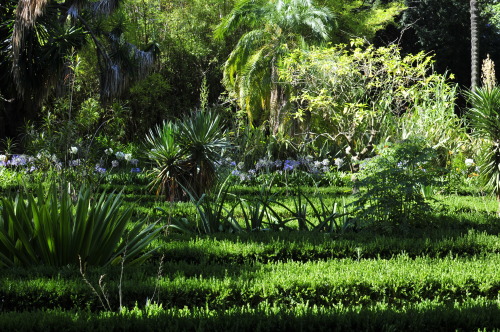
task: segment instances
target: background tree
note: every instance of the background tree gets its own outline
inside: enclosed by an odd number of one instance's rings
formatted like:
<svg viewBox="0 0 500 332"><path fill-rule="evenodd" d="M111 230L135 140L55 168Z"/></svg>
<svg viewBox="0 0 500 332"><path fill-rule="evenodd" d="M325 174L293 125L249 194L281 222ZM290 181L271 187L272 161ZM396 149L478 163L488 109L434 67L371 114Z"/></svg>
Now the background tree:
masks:
<svg viewBox="0 0 500 332"><path fill-rule="evenodd" d="M136 79L144 77L152 66L156 49L151 47L143 52L123 39L125 22L118 17L113 21L108 20L119 7L120 1L104 0L98 2L69 0L63 3L53 0L45 0L25 1L21 0L16 4L10 3L15 10L7 10L2 30L8 33L7 44L8 54L2 53L2 63L10 62L12 75L7 78L16 86L15 104L6 111L6 113L18 113L18 118L10 124L16 128L23 120L35 118L40 107L57 84L72 76L72 72L68 62L68 57L82 50L90 39L95 47L99 69L100 97L104 103L119 95Z"/></svg>
<svg viewBox="0 0 500 332"><path fill-rule="evenodd" d="M247 111L250 123L257 125L262 124L264 120L268 120L273 134L277 133L283 117L282 111L285 101L285 92L278 83L278 74L277 69L279 61L293 49L312 43L329 40L330 31L333 26L333 14L326 8L317 8L311 0L239 0L231 12L215 30L215 36L220 39L239 31L245 31L234 48L224 66L224 82L229 91L235 96L241 108Z"/></svg>
<svg viewBox="0 0 500 332"><path fill-rule="evenodd" d="M471 79L471 35L470 2L459 0L404 0L406 8L396 20L396 24L387 26L384 30L379 31L375 40L375 45L385 45L390 42L396 41L401 47L404 54L415 54L421 51L431 52L435 58L435 68L439 73L452 72L455 76L455 81L464 87L470 87ZM489 0L476 0L478 8L478 15L477 20L481 33L478 37L481 49L478 57L484 59L488 53L497 62L500 57L500 37L499 28L495 23L494 6Z"/></svg>

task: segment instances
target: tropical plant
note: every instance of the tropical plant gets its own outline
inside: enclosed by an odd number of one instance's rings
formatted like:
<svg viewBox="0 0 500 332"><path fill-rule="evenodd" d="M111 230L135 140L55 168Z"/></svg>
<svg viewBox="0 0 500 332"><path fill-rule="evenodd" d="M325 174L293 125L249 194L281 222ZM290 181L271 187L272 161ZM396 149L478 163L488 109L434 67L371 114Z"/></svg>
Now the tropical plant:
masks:
<svg viewBox="0 0 500 332"><path fill-rule="evenodd" d="M186 157L185 161L190 179L185 185L189 192L199 197L209 188L213 186L217 179L217 174L216 165L222 158L221 152L230 147L230 145L225 136L220 116L214 112L201 110L194 113L190 116L188 116L178 123L179 129L177 138L182 154Z"/></svg>
<svg viewBox="0 0 500 332"><path fill-rule="evenodd" d="M431 146L453 146L453 140L462 132L455 130L460 122L454 112L455 86L448 83L448 77L432 71L433 59L424 53L403 56L396 45L378 48L358 40L352 40L350 45L338 45L326 48L314 48L307 50L296 50L284 59L280 68L280 80L290 86L291 98L295 108L290 120L299 123L302 134L314 137L322 136L329 139L344 151L351 163L352 170L357 171L357 162L371 155L376 144L388 137L395 139L406 138L412 135L425 135Z"/></svg>
<svg viewBox="0 0 500 332"><path fill-rule="evenodd" d="M89 187L84 186L73 196L73 188L69 185L60 191L54 183L46 192L41 185L34 193L19 193L15 198L5 197L1 198L0 221L0 266L30 265L43 264L55 266L63 266L69 264L79 264L79 257L84 264L100 266L119 263L122 259L127 264L135 264L143 262L154 251L144 252L161 229L154 223L147 225L145 219L130 226L132 210L128 209L122 210L122 199L121 195L103 193L96 197Z"/></svg>
<svg viewBox="0 0 500 332"><path fill-rule="evenodd" d="M241 109L246 110L251 124L262 124L265 120L269 120L272 133L277 133L283 119L282 110L286 101L286 94L284 90L278 83L278 64L284 56L294 49L308 44L328 40L333 22L333 15L328 9L316 7L312 0L239 0L232 11L218 26L215 31L215 37L221 39L242 29L246 32L241 37L226 62L224 68L224 84L237 100Z"/></svg>
<svg viewBox="0 0 500 332"><path fill-rule="evenodd" d="M68 58L85 50L90 40L95 48L100 82L100 97L103 102L108 102L122 94L133 81L145 77L151 69L158 50L153 44L141 50L124 40L125 22L116 12L122 2L113 0L91 1L70 0L63 3L55 0L13 1L8 0L8 10L2 11L2 24L0 28L2 37L0 48L0 66L9 74L2 74L3 79L0 88L17 105L18 111L14 117L10 117L9 121L16 126L23 122L23 118L27 120L34 119L42 104L57 85L59 96L70 92L63 82L70 82L70 89L75 76L75 70ZM14 90L7 85L15 86Z"/></svg>
<svg viewBox="0 0 500 332"><path fill-rule="evenodd" d="M188 173L186 169L180 147L176 139L179 130L177 124L170 122L164 122L161 126L157 125L154 129L150 129L149 133L146 136L146 144L148 148L148 156L154 163L153 169L149 172L153 178L150 183L151 188L156 188L156 196L165 195L166 199L172 201L182 199L182 188L178 185L187 181L188 177Z"/></svg>
<svg viewBox="0 0 500 332"><path fill-rule="evenodd" d="M500 89L497 85L493 87L481 87L468 92L467 94L471 107L468 112L468 116L472 130L472 135L484 139L487 143L487 147L482 153L478 163L480 171L480 176L486 185L495 195L499 203L498 211L500 215Z"/></svg>
<svg viewBox="0 0 500 332"><path fill-rule="evenodd" d="M154 177L150 184L156 191L157 195L164 194L167 200L171 201L188 198L187 191L198 199L217 182L217 173L216 166L221 157L221 151L230 146L223 131L220 117L211 111L197 111L191 116L187 116L176 122L164 122L162 126L158 126L151 130L146 137L146 146L149 158L156 164L150 174Z"/></svg>

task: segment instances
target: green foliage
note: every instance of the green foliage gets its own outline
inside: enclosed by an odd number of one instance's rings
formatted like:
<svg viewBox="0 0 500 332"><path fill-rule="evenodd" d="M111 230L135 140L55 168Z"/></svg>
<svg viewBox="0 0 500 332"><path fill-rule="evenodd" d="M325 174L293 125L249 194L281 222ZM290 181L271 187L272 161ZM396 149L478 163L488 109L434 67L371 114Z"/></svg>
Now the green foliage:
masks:
<svg viewBox="0 0 500 332"><path fill-rule="evenodd" d="M220 117L211 111L198 111L189 117L185 117L176 123L170 122L164 122L162 126L158 126L146 136L146 144L148 151L148 157L156 164L150 175L154 177L151 183L151 187L156 187L157 194L164 194L167 200L176 200L183 197L183 190L185 189L198 198L217 182L216 164L221 158L222 150L229 147L229 143L226 141Z"/></svg>
<svg viewBox="0 0 500 332"><path fill-rule="evenodd" d="M240 108L247 111L250 124L261 125L264 121L269 120L273 134L277 133L282 120L280 113L284 99L283 93L277 84L277 67L282 58L292 50L311 43L324 41L329 39L332 26L333 14L326 8L316 7L312 0L284 0L276 1L260 0L256 1L240 0L235 5L230 14L224 18L215 30L215 37L221 39L236 32L245 31L229 56L224 66L224 83L233 98L237 100Z"/></svg>
<svg viewBox="0 0 500 332"><path fill-rule="evenodd" d="M338 26L342 28L335 33L332 39L337 43L344 43L349 41L354 35L368 40L372 40L378 31L390 24L394 23L395 19L406 7L403 1L390 1L342 0L317 0L318 3L327 7L337 14Z"/></svg>
<svg viewBox="0 0 500 332"><path fill-rule="evenodd" d="M454 147L463 132L457 129L460 123L453 110L456 90L454 86L448 84L446 76L436 74L431 70L433 59L423 53L402 56L396 44L386 47L363 46L363 41L353 40L350 46L340 45L328 48L318 48L310 50L297 50L285 59L280 69L281 80L291 88L291 101L295 103L295 109L289 116L289 121L297 123L302 132L312 132L317 135L327 137L340 146L345 146L345 153L354 163L368 157L372 152L373 146L388 138L392 140L404 139L412 135L423 136L428 140L428 144L435 147L446 146Z"/></svg>
<svg viewBox="0 0 500 332"><path fill-rule="evenodd" d="M454 0L429 0L419 1L405 0L406 9L402 13L397 23L402 33L399 43L406 53L415 53L419 51L431 52L435 54L436 61L435 66L437 72L442 73L450 71L456 75L456 80L461 86L470 87L471 79L471 48L470 1ZM479 57L484 59L489 53L496 62L499 58L498 43L498 27L494 17L490 19L492 13L491 8L496 1L482 1L477 1L479 9L478 26L481 30L479 42L481 46ZM392 35L388 41L393 40L399 36Z"/></svg>
<svg viewBox="0 0 500 332"><path fill-rule="evenodd" d="M292 331L303 330L381 331L398 330L414 331L431 330L459 330L482 331L494 330L500 323L498 305L497 301L480 298L466 300L462 303L449 303L434 299L415 304L408 304L400 307L390 306L382 302L370 306L360 305L346 306L339 304L332 306L318 306L305 303L297 303L292 306L263 304L256 307L250 307L246 305L229 307L222 310L216 310L204 307L169 308L153 304L145 308L137 306L119 313L111 312L101 312L97 313L81 310L68 312L60 309L42 310L38 309L31 312L8 312L0 314L0 328L7 330L29 331L42 329L75 331L142 330L158 331L171 330L218 330L259 331L282 330Z"/></svg>
<svg viewBox="0 0 500 332"><path fill-rule="evenodd" d="M492 88L481 87L469 92L467 95L472 106L468 113L472 129L472 134L487 141L487 146L481 157L479 163L480 171L480 175L485 182L487 186L496 196L500 204L500 88L496 86Z"/></svg>
<svg viewBox="0 0 500 332"><path fill-rule="evenodd" d="M132 279L123 281L123 292L129 296L124 307L132 308L137 299L144 299L155 291L155 282L161 295L157 304L168 308L203 307L220 311L230 307L243 305L253 308L263 305L278 306L282 305L291 306L302 303L323 307L335 305L352 306L360 305L369 306L381 303L395 307L422 303L432 299L453 303L476 299L497 300L500 280L494 266L500 262L496 255L467 260L449 256L441 259L432 259L425 257L410 258L405 253L386 259L349 259L303 262L245 263L237 265L213 264L193 264L189 262L165 263L166 276L157 282L144 270L139 273L130 272ZM81 308L80 298L88 298L91 292L78 280L78 276L55 279L50 276L35 277L33 281L10 275L1 279L0 293L7 307L18 311L29 309L34 303L26 300L33 300L40 307L51 307L50 303L64 303L65 310ZM137 284L136 280L149 275L149 280ZM118 281L110 281L109 288L117 287ZM109 300L115 304L116 295Z"/></svg>
<svg viewBox="0 0 500 332"><path fill-rule="evenodd" d="M70 185L60 190L53 184L45 193L41 185L35 193L18 194L15 199L7 197L2 198L0 214L0 250L1 266L28 265L43 264L57 266L63 266L69 264L78 264L80 258L84 264L95 265L107 265L124 259L126 263L141 263L153 252L143 253L161 229L152 224L145 227L145 221L139 222L127 231L131 217L131 209L121 211L122 200L121 195L105 194L94 197L89 187L82 187L76 194Z"/></svg>
<svg viewBox="0 0 500 332"><path fill-rule="evenodd" d="M234 209L236 205L230 208L226 207L229 197L232 196L229 192L228 177L224 182L220 183L209 192L204 194L198 198L189 192L191 199L195 204L195 206L198 213L196 220L198 232L202 234L212 234L216 232L232 232L239 231L242 229L233 216Z"/></svg>
<svg viewBox="0 0 500 332"><path fill-rule="evenodd" d="M357 185L362 188L356 195L357 199L353 204L358 207L357 217L362 224L374 224L391 229L398 226L408 226L420 221L425 221L429 214L431 207L421 188L428 186L436 186L441 183L435 179L439 174L436 165L436 151L426 146L424 140L414 139L410 139L400 142L390 147L384 147L377 156L362 162Z"/></svg>
<svg viewBox="0 0 500 332"><path fill-rule="evenodd" d="M180 148L176 140L176 135L178 135L178 126L174 123L168 122L164 122L162 126L157 126L153 129L150 129L149 133L146 137L146 141L149 151L148 157L155 163L154 168L149 173L154 177L150 184L151 187L156 187L156 195L164 195L169 200L178 200L183 196L179 184L187 182L187 172L183 164L183 156Z"/></svg>

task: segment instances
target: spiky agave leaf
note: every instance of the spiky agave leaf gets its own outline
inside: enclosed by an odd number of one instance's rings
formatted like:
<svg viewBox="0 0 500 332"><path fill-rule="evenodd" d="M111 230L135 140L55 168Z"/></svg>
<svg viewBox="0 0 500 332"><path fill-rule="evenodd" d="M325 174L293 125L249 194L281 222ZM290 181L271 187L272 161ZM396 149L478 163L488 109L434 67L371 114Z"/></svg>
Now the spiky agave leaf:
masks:
<svg viewBox="0 0 500 332"><path fill-rule="evenodd" d="M162 195L166 196L166 200L172 201L180 199L182 195L182 186L188 178L188 174L184 156L176 139L179 130L176 124L171 122L163 122L163 124L150 129L148 134L146 135L145 144L147 150L148 156L155 164L153 168L149 173L153 178L149 185L151 189L155 189L158 196Z"/></svg>
<svg viewBox="0 0 500 332"><path fill-rule="evenodd" d="M480 158L480 175L487 187L491 189L500 202L500 87L487 88L481 87L469 92L467 95L472 106L467 114L472 128L472 134L488 140L490 144L482 154Z"/></svg>
<svg viewBox="0 0 500 332"><path fill-rule="evenodd" d="M222 129L221 118L213 112L202 110L196 112L190 117L185 118L179 124L179 134L177 138L182 149L183 154L187 156L187 163L191 177L190 181L186 184L189 191L199 197L204 193L216 182L217 175L216 170L216 164L221 158L221 151L230 146Z"/></svg>

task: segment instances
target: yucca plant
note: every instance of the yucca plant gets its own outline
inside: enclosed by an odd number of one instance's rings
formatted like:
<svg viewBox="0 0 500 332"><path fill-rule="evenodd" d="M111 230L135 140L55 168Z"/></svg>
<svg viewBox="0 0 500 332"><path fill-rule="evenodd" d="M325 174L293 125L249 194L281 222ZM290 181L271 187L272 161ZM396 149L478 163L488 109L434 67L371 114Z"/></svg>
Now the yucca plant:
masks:
<svg viewBox="0 0 500 332"><path fill-rule="evenodd" d="M188 181L188 166L186 162L185 157L176 139L179 135L179 128L175 123L169 122L164 122L161 126L159 125L149 131L146 137L146 143L148 150L148 157L155 163L154 168L149 172L153 178L150 183L150 187L155 188L157 196L164 195L168 201L180 200L183 195L183 191L181 185Z"/></svg>
<svg viewBox="0 0 500 332"><path fill-rule="evenodd" d="M467 93L469 101L472 106L468 112L468 116L472 130L472 134L489 142L488 146L482 154L478 163L480 170L480 175L486 185L495 195L499 203L498 213L500 214L500 89L497 85L492 87L485 87L477 88Z"/></svg>
<svg viewBox="0 0 500 332"><path fill-rule="evenodd" d="M213 112L201 110L195 113L190 117L184 119L179 124L179 133L178 140L183 152L187 157L187 164L189 165L190 181L185 185L192 195L193 194L199 197L214 185L217 179L216 164L221 158L221 151L230 146L222 129L221 118Z"/></svg>
<svg viewBox="0 0 500 332"><path fill-rule="evenodd" d="M156 164L151 173L154 177L150 184L156 190L157 194L164 194L167 200L174 201L188 198L187 191L198 199L206 192L215 185L217 178L216 164L221 158L221 151L230 146L223 131L220 117L212 112L208 111L197 111L191 116L185 117L176 123L170 122L164 122L162 126L158 126L146 136L146 144L149 158Z"/></svg>
<svg viewBox="0 0 500 332"><path fill-rule="evenodd" d="M138 222L128 230L131 219L131 209L121 210L122 202L121 194L109 194L103 193L95 198L89 187L82 187L76 196L72 196L69 187L61 191L53 184L46 192L41 185L33 194L28 192L19 194L14 198L5 197L1 199L0 221L0 267L20 265L24 266L40 264L55 266L63 266L69 264L79 264L80 259L86 264L100 266L117 263L124 259L126 264L142 263L152 252L144 252L161 229L155 223L145 226L145 220Z"/></svg>

